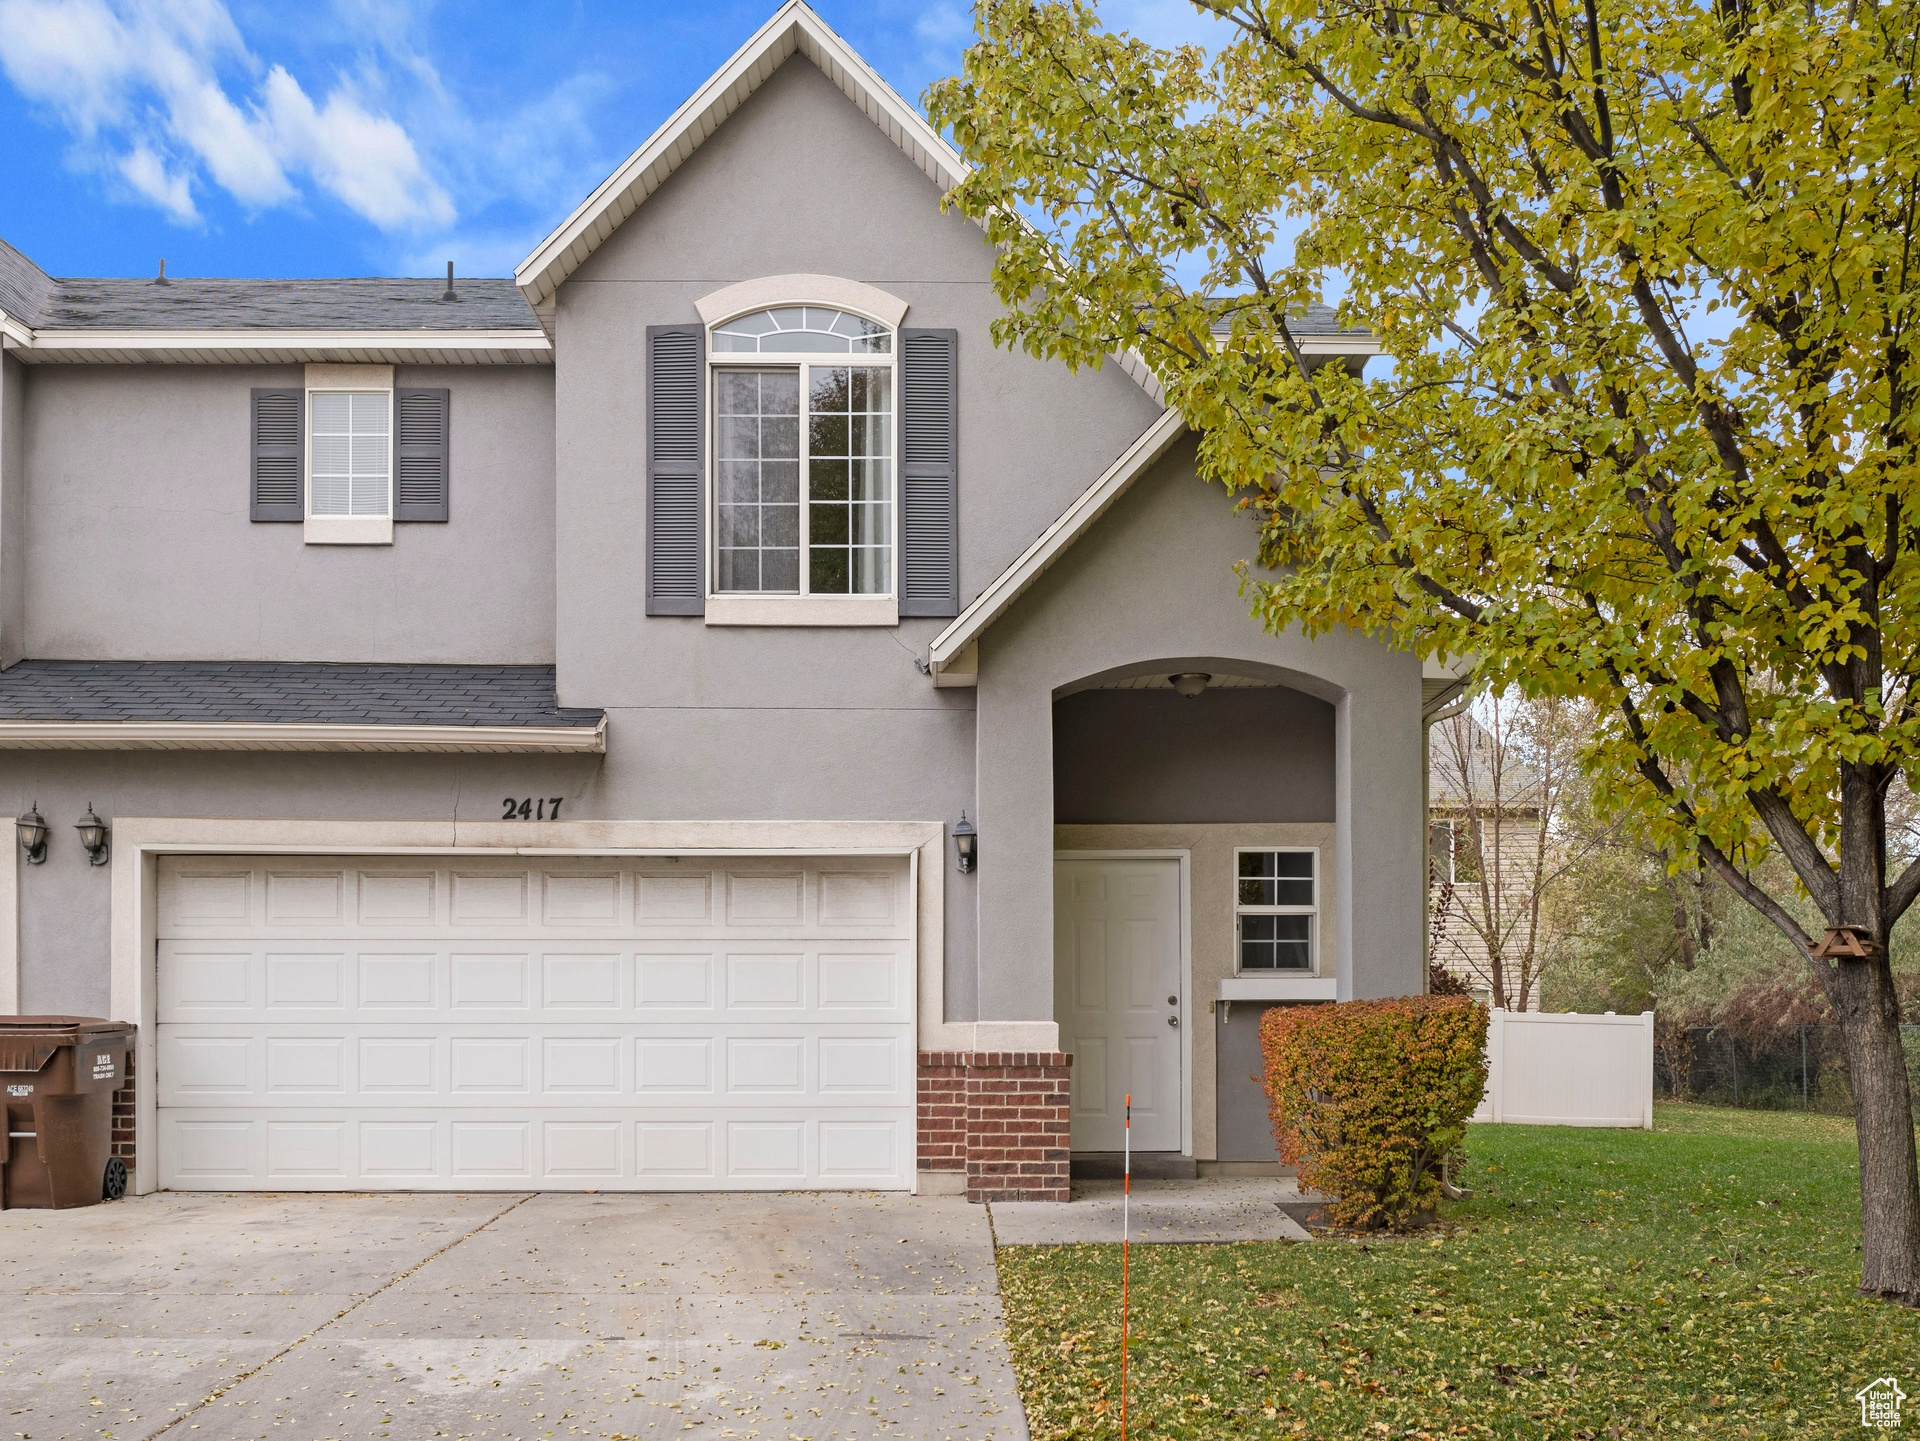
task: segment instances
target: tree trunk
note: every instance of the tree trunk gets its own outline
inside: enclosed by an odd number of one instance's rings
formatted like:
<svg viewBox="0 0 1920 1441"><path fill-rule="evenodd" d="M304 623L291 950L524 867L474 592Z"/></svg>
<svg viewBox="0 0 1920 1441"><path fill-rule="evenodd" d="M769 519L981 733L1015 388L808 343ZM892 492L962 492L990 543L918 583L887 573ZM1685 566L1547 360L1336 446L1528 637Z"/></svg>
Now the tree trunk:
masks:
<svg viewBox="0 0 1920 1441"><path fill-rule="evenodd" d="M1709 876L1702 870L1696 873L1694 883L1698 925L1697 954L1704 954L1712 948L1713 936L1712 917L1709 910L1710 896L1708 888L1711 883Z"/></svg>
<svg viewBox="0 0 1920 1441"><path fill-rule="evenodd" d="M1899 1003L1892 976L1888 945L1893 920L1887 914L1884 790L1868 767L1844 764L1841 770L1841 826L1837 897L1839 911L1828 923L1861 926L1874 943L1874 955L1814 962L1840 1025L1855 1105L1862 1205L1862 1292L1920 1307L1920 1183L1910 1091L1901 1043Z"/></svg>
<svg viewBox="0 0 1920 1441"><path fill-rule="evenodd" d="M1898 998L1884 944L1880 956L1867 960L1841 960L1829 976L1827 990L1838 1015L1856 1113L1862 1211L1862 1292L1920 1307L1920 1173L1917 1169L1911 1092L1901 1041Z"/></svg>
<svg viewBox="0 0 1920 1441"><path fill-rule="evenodd" d="M1698 962L1694 933L1694 924L1680 880L1669 873L1662 880L1673 906L1672 921L1678 953L1678 962L1683 971L1692 972Z"/></svg>

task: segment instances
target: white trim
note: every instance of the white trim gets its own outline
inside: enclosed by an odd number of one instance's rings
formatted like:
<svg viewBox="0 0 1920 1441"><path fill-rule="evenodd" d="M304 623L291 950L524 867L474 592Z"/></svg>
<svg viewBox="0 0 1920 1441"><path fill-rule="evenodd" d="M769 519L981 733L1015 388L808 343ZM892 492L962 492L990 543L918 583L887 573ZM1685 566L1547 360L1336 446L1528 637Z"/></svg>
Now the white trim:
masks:
<svg viewBox="0 0 1920 1441"><path fill-rule="evenodd" d="M1231 893L1229 897L1233 934L1233 974L1235 978L1291 977L1301 979L1321 977L1321 920L1324 871L1321 846L1315 845L1260 844L1236 844L1232 847L1233 861L1230 877ZM1304 971L1274 969L1245 972L1241 968L1239 919L1244 915L1305 915L1309 917L1309 968ZM1310 854L1313 859L1312 892L1312 904L1243 905L1239 899L1239 858L1246 853L1263 854Z"/></svg>
<svg viewBox="0 0 1920 1441"><path fill-rule="evenodd" d="M306 390L375 391L392 391L394 387L393 367L389 365L310 363L304 367L304 382Z"/></svg>
<svg viewBox="0 0 1920 1441"><path fill-rule="evenodd" d="M697 300L694 305L704 324L710 328L742 315L779 306L815 305L857 313L897 330L908 308L906 302L876 287L840 277L811 274L794 274L763 277L724 287Z"/></svg>
<svg viewBox="0 0 1920 1441"><path fill-rule="evenodd" d="M773 351L729 351L708 354L707 361L710 368L763 369L797 368L804 366L859 366L895 369L895 356L889 352Z"/></svg>
<svg viewBox="0 0 1920 1441"><path fill-rule="evenodd" d="M1477 654L1454 656L1437 654L1422 661L1422 718L1430 724L1446 717L1443 712L1450 712L1452 703L1460 698L1473 677L1478 661Z"/></svg>
<svg viewBox="0 0 1920 1441"><path fill-rule="evenodd" d="M1218 983L1218 999L1226 1002L1241 1001L1337 1001L1338 982L1336 977L1291 977L1277 976L1241 976L1221 978Z"/></svg>
<svg viewBox="0 0 1920 1441"><path fill-rule="evenodd" d="M1053 564L1054 561L1109 508L1137 477L1162 457L1188 429L1178 410L1165 412L1086 490L934 640L929 655L929 669L936 677Z"/></svg>
<svg viewBox="0 0 1920 1441"><path fill-rule="evenodd" d="M250 329L246 330L31 330L10 319L0 321L11 351L27 362L56 363L298 363L306 361L348 363L553 363L553 344L543 329L437 331L433 330Z"/></svg>
<svg viewBox="0 0 1920 1441"><path fill-rule="evenodd" d="M897 528L886 545L891 586L888 593L813 593L810 588L812 537L811 373L816 367L885 369L889 384L889 422L897 439L890 460L890 506L897 510L901 495L900 456L901 371L893 353L733 352L716 354L710 338L719 321L708 323L702 403L703 453L708 457L699 482L708 544L705 560L709 579L703 618L708 626L898 626L898 580L901 559ZM800 485L799 494L798 591L725 591L718 589L721 546L716 473L720 463L715 369L791 370L797 375Z"/></svg>
<svg viewBox="0 0 1920 1441"><path fill-rule="evenodd" d="M389 545L393 543L393 521L391 515L350 517L308 515L304 520L303 541L310 545Z"/></svg>
<svg viewBox="0 0 1920 1441"><path fill-rule="evenodd" d="M936 688L976 687L978 683L978 643L970 643L950 659L944 668L931 674L931 678Z"/></svg>
<svg viewBox="0 0 1920 1441"><path fill-rule="evenodd" d="M345 365L312 363L305 366L302 440L304 512L303 541L310 545L388 545L392 543L398 443L393 370L392 365ZM315 439L314 430L316 416L314 399L315 393L384 395L386 403L386 509L383 515L317 515L313 512Z"/></svg>
<svg viewBox="0 0 1920 1441"><path fill-rule="evenodd" d="M164 750L360 752L605 753L605 720L593 727L384 724L138 722L0 721L0 750Z"/></svg>
<svg viewBox="0 0 1920 1441"><path fill-rule="evenodd" d="M1296 337L1296 344L1302 356L1348 356L1369 357L1383 354L1384 350L1378 338L1368 333L1350 331L1339 335L1323 335Z"/></svg>
<svg viewBox="0 0 1920 1441"><path fill-rule="evenodd" d="M1143 848L1135 849L1055 850L1054 861L1145 860L1177 860L1179 864L1179 965L1180 1065L1183 1089L1181 1115L1181 1154L1192 1157L1194 1150L1193 1102L1197 1081L1194 1071L1193 1040L1195 1025L1193 993L1191 850L1187 848Z"/></svg>
<svg viewBox="0 0 1920 1441"><path fill-rule="evenodd" d="M705 604L704 622L709 626L843 627L848 626L890 627L899 625L897 596L815 595L728 592L708 594Z"/></svg>
<svg viewBox="0 0 1920 1441"><path fill-rule="evenodd" d="M516 268L514 278L531 304L538 306L742 104L797 50L803 53L943 191L952 189L968 169L954 149L802 0L788 0L757 31Z"/></svg>
<svg viewBox="0 0 1920 1441"><path fill-rule="evenodd" d="M109 1017L136 1023L136 1168L130 1189L137 1195L156 1191L157 1103L153 1077L158 858L171 853L352 855L459 854L623 855L638 854L864 854L909 856L914 892L916 1048L923 1051L992 1050L1057 1050L1058 1034L1052 1023L944 1023L944 824L938 822L352 821L115 817L112 878Z"/></svg>

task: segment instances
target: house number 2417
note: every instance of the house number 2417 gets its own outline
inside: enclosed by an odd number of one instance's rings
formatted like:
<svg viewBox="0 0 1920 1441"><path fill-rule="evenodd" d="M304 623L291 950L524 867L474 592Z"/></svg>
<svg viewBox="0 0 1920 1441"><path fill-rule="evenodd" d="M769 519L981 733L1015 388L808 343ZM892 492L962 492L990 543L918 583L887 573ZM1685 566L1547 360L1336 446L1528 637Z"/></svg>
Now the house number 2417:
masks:
<svg viewBox="0 0 1920 1441"><path fill-rule="evenodd" d="M518 799L509 797L503 799L503 820L535 820L560 819L563 797Z"/></svg>

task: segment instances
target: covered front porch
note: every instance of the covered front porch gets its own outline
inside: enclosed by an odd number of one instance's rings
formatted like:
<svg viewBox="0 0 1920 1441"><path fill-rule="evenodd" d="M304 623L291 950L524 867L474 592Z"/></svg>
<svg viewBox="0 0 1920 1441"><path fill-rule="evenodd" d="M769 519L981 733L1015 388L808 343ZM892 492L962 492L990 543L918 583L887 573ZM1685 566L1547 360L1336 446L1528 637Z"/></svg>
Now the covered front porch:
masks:
<svg viewBox="0 0 1920 1441"><path fill-rule="evenodd" d="M963 1171L976 1199L1067 1199L1074 1155L1096 1170L1121 1148L1125 1095L1134 1094L1134 1149L1160 1168L1275 1174L1277 1163L1257 1080L1259 1016L1269 1005L1419 993L1424 987L1422 667L1417 657L1356 632L1269 634L1252 614L1242 578L1258 577L1257 532L1228 496L1196 478L1190 436L1133 463L1124 456L1079 509L988 590L933 645L936 684L975 686L978 857L973 957L949 958L943 1000L946 1022L972 1024L975 1035L1020 1037L1018 1074L968 1066L969 1105L947 1105L966 1150L934 1163Z"/></svg>
<svg viewBox="0 0 1920 1441"><path fill-rule="evenodd" d="M1129 1096L1135 1175L1165 1177L1281 1175L1260 1085L1259 1025L1267 1006L1331 1000L1338 994L1342 896L1331 862L1338 851L1336 706L1263 667L1212 657L1206 669L1132 668L1065 688L1053 705L1054 852L1054 1010L1062 1051L1074 1056L1071 1111L1072 1175L1089 1179L1118 1174Z"/></svg>

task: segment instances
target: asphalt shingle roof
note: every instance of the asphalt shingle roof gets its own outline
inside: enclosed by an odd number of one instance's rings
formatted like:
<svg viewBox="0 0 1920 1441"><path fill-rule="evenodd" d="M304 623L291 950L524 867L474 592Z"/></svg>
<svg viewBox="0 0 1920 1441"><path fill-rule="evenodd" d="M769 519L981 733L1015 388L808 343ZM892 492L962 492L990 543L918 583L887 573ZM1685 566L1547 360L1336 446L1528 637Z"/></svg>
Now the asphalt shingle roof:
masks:
<svg viewBox="0 0 1920 1441"><path fill-rule="evenodd" d="M455 285L458 302L444 302L445 279L399 278L231 279L170 277L164 285L153 279L50 277L22 253L0 239L0 309L33 329L180 330L537 330L539 322L510 278L460 278Z"/></svg>
<svg viewBox="0 0 1920 1441"><path fill-rule="evenodd" d="M1288 317L1289 328L1296 337L1342 337L1371 338L1370 332L1362 328L1343 329L1338 325L1336 308L1320 302L1311 302L1302 309ZM1231 327L1224 320L1214 325L1214 333L1224 333Z"/></svg>
<svg viewBox="0 0 1920 1441"><path fill-rule="evenodd" d="M532 665L436 665L249 662L94 662L27 660L0 672L0 722L23 721L446 725L595 728L603 718L601 710L557 707L555 667Z"/></svg>
<svg viewBox="0 0 1920 1441"><path fill-rule="evenodd" d="M54 282L29 259L4 241L0 239L0 311L31 326L53 294Z"/></svg>

